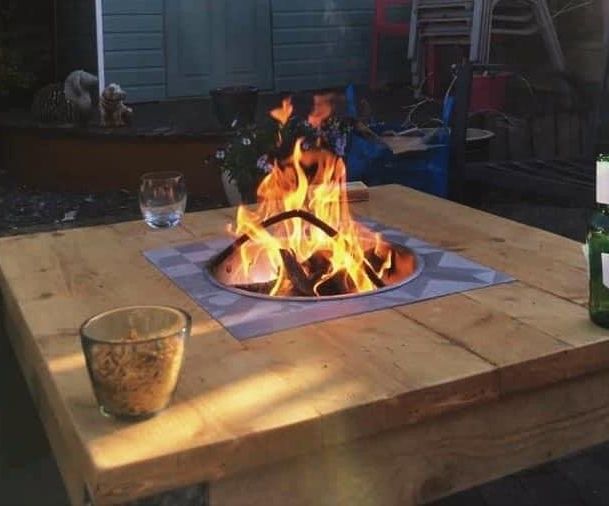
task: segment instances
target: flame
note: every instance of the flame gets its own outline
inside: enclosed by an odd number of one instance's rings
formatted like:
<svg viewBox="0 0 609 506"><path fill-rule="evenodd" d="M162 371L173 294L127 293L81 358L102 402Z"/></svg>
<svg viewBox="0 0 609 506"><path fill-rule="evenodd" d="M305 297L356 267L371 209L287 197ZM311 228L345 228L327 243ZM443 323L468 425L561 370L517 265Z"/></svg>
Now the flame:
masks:
<svg viewBox="0 0 609 506"><path fill-rule="evenodd" d="M293 106L291 101L291 97L287 97L282 100L282 106L269 112L271 116L282 125L285 125L291 116L293 112Z"/></svg>
<svg viewBox="0 0 609 506"><path fill-rule="evenodd" d="M320 128L323 122L332 114L333 108L334 94L328 93L329 94L315 95L313 101L313 109L308 118L308 122L315 128Z"/></svg>
<svg viewBox="0 0 609 506"><path fill-rule="evenodd" d="M366 269L371 270L380 278L392 265L392 250L380 237L355 221L350 213L346 191L346 168L342 159L331 152L318 147L303 149L303 139L296 142L292 155L287 160L275 161L272 169L257 188L258 206L252 209L242 206L238 209L234 233L238 236L246 233L250 239L239 248L240 258L236 269L231 274L235 284L269 282L273 284L269 295L288 295L294 291L294 272L290 273L286 260L286 255L295 260L309 282L315 295L320 295L324 283L341 279L343 293L359 293L374 290L376 287ZM267 228L261 225L264 220L291 211L307 211L337 232L333 237L317 226L299 217L287 219ZM270 113L281 125L286 123L292 112L291 100L285 99L281 107ZM371 252L377 258L376 269L371 265L370 256Z"/></svg>

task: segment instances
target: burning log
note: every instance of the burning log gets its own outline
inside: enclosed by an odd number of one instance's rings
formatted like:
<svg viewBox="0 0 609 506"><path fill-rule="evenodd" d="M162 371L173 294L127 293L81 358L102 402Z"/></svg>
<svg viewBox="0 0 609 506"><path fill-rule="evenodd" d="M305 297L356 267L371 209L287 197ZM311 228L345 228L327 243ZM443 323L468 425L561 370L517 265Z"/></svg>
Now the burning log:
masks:
<svg viewBox="0 0 609 506"><path fill-rule="evenodd" d="M287 278L286 283L281 290L284 295L309 297L342 295L356 292L356 286L349 274L343 269L336 272L319 283L329 272L331 268L331 263L329 259L330 251L320 251L316 252L302 264L298 261L294 252L286 249L281 249L280 253ZM240 285L234 285L237 288L255 293L269 295L278 280L274 279L270 281ZM368 261L372 263L374 268L382 266L382 260L375 255L373 250L368 250L367 255ZM315 288L319 284L316 291Z"/></svg>
<svg viewBox="0 0 609 506"><path fill-rule="evenodd" d="M255 293L266 295L270 294L271 291L277 280L273 280L268 282L254 283L245 284L241 285L235 285L235 288Z"/></svg>
<svg viewBox="0 0 609 506"><path fill-rule="evenodd" d="M339 270L330 277L322 282L317 288L317 290L320 296L328 296L353 293L356 289L356 287L353 281L349 275L345 270Z"/></svg>
<svg viewBox="0 0 609 506"><path fill-rule="evenodd" d="M375 272L379 272L382 268L386 261L375 252L374 247L365 252L365 257L367 261ZM394 252L390 251L387 254L392 258ZM391 266L390 271L393 267L393 261L391 261Z"/></svg>
<svg viewBox="0 0 609 506"><path fill-rule="evenodd" d="M324 274L328 272L331 266L331 263L329 259L331 251L317 251L304 262L303 266L306 271L310 273L310 279L314 285L322 278Z"/></svg>
<svg viewBox="0 0 609 506"><path fill-rule="evenodd" d="M308 211L300 210L292 210L280 213L265 220L260 223L261 228L265 229L289 219L299 218L322 230L325 234L332 238L336 237L339 233L335 229ZM216 262L221 264L236 251L241 246L251 239L248 234L244 234L239 237L224 250L217 255ZM368 263L364 262L363 268L370 281L378 288L383 288L385 284Z"/></svg>
<svg viewBox="0 0 609 506"><path fill-rule="evenodd" d="M281 248L280 253L288 277L298 295L307 296L314 296L314 284L308 277L302 266L301 266L293 252Z"/></svg>
<svg viewBox="0 0 609 506"><path fill-rule="evenodd" d="M331 237L337 236L337 231L318 218L314 215L306 211L300 210L292 210L280 213L265 220L260 223L261 228L266 229L283 221L296 218L302 219L319 228ZM240 236L217 256L217 262L221 263L234 253L237 249L251 239L247 233Z"/></svg>

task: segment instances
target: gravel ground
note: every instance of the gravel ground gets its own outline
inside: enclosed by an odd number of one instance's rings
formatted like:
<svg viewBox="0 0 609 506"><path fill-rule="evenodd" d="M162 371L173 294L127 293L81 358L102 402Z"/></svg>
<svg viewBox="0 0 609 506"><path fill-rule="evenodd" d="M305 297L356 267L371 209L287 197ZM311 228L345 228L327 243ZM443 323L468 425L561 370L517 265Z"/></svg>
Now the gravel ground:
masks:
<svg viewBox="0 0 609 506"><path fill-rule="evenodd" d="M141 219L137 193L125 190L100 193L67 193L40 191L15 184L5 175L0 174L0 236L14 235L113 223ZM195 195L188 196L187 212L206 210L217 206L208 199Z"/></svg>

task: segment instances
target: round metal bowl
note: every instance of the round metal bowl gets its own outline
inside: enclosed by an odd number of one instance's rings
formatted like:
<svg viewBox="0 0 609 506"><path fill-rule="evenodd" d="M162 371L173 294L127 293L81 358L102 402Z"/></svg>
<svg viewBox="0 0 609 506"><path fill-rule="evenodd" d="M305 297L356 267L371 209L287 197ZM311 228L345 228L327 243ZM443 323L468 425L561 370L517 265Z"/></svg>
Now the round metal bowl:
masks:
<svg viewBox="0 0 609 506"><path fill-rule="evenodd" d="M416 279L421 273L424 267L424 260L412 248L389 242L391 247L397 257L413 259L415 269L400 273L399 264L395 272L387 278L383 278L386 286L365 292L320 296L298 296L292 295L284 296L280 295L274 296L249 290L226 282L228 276L225 272L231 272L233 262L240 261L237 249L225 259L219 259L220 255L214 257L207 263L204 273L214 285L240 295L267 300L276 300L307 302L312 302L326 300L339 300L373 295L396 289Z"/></svg>

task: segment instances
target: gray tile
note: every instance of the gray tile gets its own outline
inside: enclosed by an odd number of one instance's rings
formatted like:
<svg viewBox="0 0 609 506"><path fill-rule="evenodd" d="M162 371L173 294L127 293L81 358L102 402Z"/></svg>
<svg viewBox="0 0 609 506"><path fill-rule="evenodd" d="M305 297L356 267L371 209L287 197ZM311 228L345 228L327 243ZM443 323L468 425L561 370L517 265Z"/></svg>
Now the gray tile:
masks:
<svg viewBox="0 0 609 506"><path fill-rule="evenodd" d="M173 250L173 255L167 248L146 253L147 258L194 299L204 309L239 340L247 339L268 333L313 323L411 303L510 281L510 277L464 258L454 253L445 251L395 229L391 229L370 220L365 220L366 224L396 243L406 244L419 254L424 266L419 277L406 284L384 292L358 298L347 298L339 300L314 300L292 301L269 300L222 290L212 283L202 272L205 262L228 245L232 239L225 237L218 237L202 242L182 245Z"/></svg>

